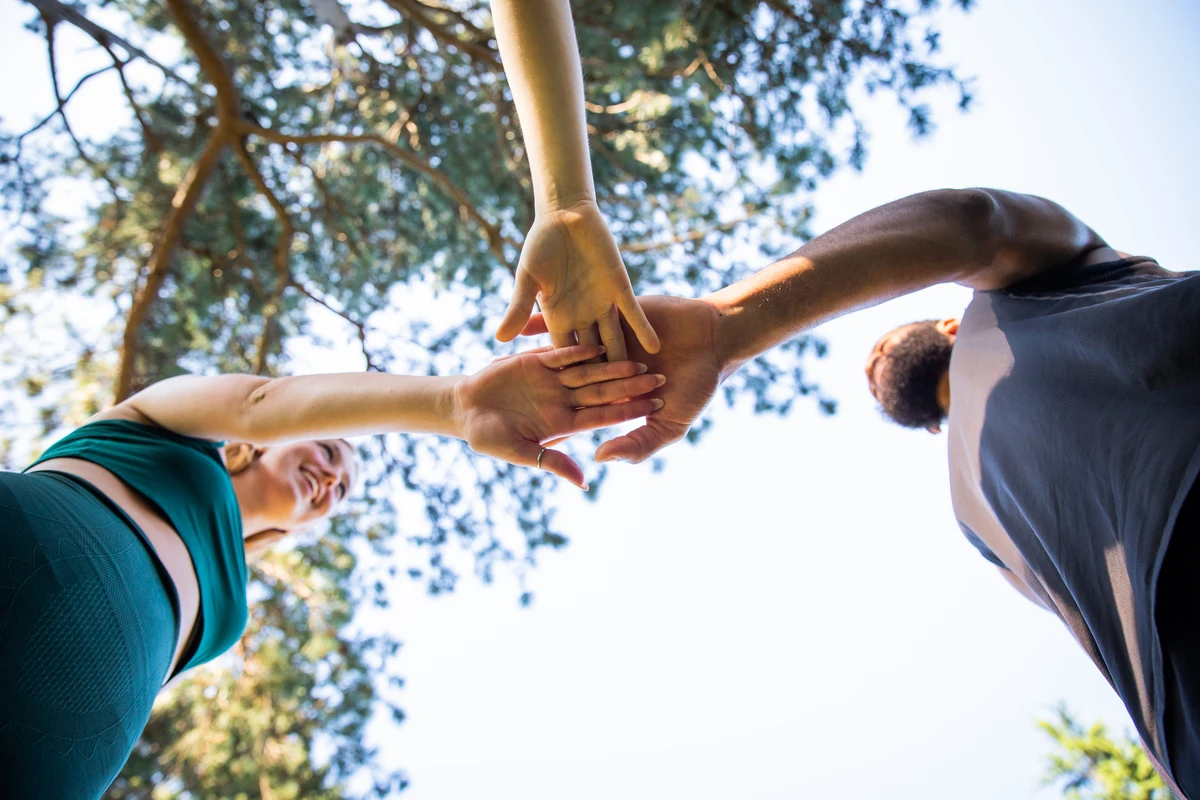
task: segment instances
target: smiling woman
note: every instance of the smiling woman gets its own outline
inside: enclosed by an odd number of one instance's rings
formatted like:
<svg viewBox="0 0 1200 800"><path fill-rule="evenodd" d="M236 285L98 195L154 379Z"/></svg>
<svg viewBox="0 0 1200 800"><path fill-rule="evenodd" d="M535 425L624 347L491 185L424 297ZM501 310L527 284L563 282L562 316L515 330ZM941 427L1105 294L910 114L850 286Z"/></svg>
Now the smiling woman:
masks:
<svg viewBox="0 0 1200 800"><path fill-rule="evenodd" d="M599 345L547 348L501 359L474 376L412 377L370 373L268 379L249 375L175 378L154 385L98 416L56 443L22 474L0 472L0 750L6 758L0 779L2 797L96 798L123 767L165 679L220 655L238 640L247 620L246 557L333 514L352 490L361 467L353 447L342 437L398 431L460 437L482 454L546 470L586 489L581 469L569 457L542 444L574 433L641 417L662 406L662 401L640 398L663 384L663 378L630 361L581 364L604 353Z"/></svg>

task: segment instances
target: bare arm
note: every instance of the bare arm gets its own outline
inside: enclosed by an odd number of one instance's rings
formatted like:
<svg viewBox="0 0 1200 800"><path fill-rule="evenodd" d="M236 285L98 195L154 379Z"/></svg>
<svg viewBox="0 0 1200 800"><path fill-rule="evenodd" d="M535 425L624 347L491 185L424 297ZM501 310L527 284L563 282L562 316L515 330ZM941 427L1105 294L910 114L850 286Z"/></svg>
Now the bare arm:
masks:
<svg viewBox="0 0 1200 800"><path fill-rule="evenodd" d="M927 191L873 209L812 240L788 257L746 279L709 296L723 317L722 348L729 373L756 355L824 321L941 283L956 282L977 290L998 289L1066 263L1088 252L1107 248L1102 239L1062 207L1039 197L989 189Z"/></svg>
<svg viewBox="0 0 1200 800"><path fill-rule="evenodd" d="M497 41L518 114L533 179L536 216L523 244L512 300L495 336L504 342L515 338L529 319L536 297L540 299L554 346L604 343L611 361L624 360L627 351L620 321L623 316L644 348L654 353L659 347L657 336L638 305L617 245L598 209L588 147L581 65L568 0L491 0Z"/></svg>
<svg viewBox="0 0 1200 800"><path fill-rule="evenodd" d="M463 377L411 377L373 372L269 378L254 375L182 376L154 384L101 416L127 416L130 411L174 432L203 439L239 441L263 445L399 431L458 436L453 392Z"/></svg>
<svg viewBox="0 0 1200 800"><path fill-rule="evenodd" d="M508 82L517 108L531 169L537 213L554 211L584 200L595 200L595 192L587 141L582 72L569 3L565 0L492 0L492 7L496 36Z"/></svg>
<svg viewBox="0 0 1200 800"><path fill-rule="evenodd" d="M586 486L581 468L564 453L543 449L544 442L647 415L663 403L641 396L662 385L661 375L645 374L645 367L628 361L576 365L604 352L599 346L582 345L555 350L545 349L502 358L475 375L440 378L361 373L276 378L242 375L176 377L153 385L93 419L117 418L152 423L177 433L212 440L242 441L260 445L391 432L433 433L464 439L477 452L524 466L538 465L582 487Z"/></svg>
<svg viewBox="0 0 1200 800"><path fill-rule="evenodd" d="M644 426L602 444L595 455L602 461L617 459L639 462L684 436L723 381L749 359L823 321L943 282L958 282L976 289L996 289L1084 256L1101 260L1118 257L1093 231L1059 206L1041 198L994 190L928 191L871 210L807 243L792 255L699 301L676 298L642 298L642 305L655 326L665 332L662 349L656 354L641 352L631 343L631 355L667 375L669 382L655 393L667 403ZM544 321L534 318L526 332L544 331Z"/></svg>

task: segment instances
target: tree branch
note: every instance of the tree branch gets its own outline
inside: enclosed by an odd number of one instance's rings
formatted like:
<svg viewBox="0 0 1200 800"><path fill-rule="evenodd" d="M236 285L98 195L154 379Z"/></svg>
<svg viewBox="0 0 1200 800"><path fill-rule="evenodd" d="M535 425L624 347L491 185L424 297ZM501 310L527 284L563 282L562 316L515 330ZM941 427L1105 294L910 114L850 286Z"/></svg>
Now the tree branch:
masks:
<svg viewBox="0 0 1200 800"><path fill-rule="evenodd" d="M343 311L339 311L327 302L313 293L298 281L293 280L291 284L297 291L349 323L356 329L362 352L366 361L368 371L384 371L381 367L374 362L366 345L366 326Z"/></svg>
<svg viewBox="0 0 1200 800"><path fill-rule="evenodd" d="M101 46L116 45L124 49L130 58L137 57L156 67L168 76L180 83L191 85L172 70L120 37L88 19L79 11L56 0L25 0L39 11L48 22L59 21L70 23L86 33Z"/></svg>
<svg viewBox="0 0 1200 800"><path fill-rule="evenodd" d="M217 128L210 133L201 154L180 183L171 203L172 207L160 231L147 267L146 280L136 292L126 321L114 402L121 402L132 394L136 359L140 331L169 271L172 255L182 235L184 226L203 192L204 186L217 165L230 137L223 129Z"/></svg>
<svg viewBox="0 0 1200 800"><path fill-rule="evenodd" d="M186 0L165 0L175 22L188 44L196 55L203 73L213 85L217 92L216 104L219 118L227 124L241 117L241 104L240 95L225 61L209 39Z"/></svg>
<svg viewBox="0 0 1200 800"><path fill-rule="evenodd" d="M463 190L456 185L447 175L379 134L336 134L292 135L261 127L242 120L237 123L238 132L248 135L255 135L267 140L283 144L322 144L336 142L348 144L372 143L382 147L403 163L429 180L437 186L457 204L464 221L469 218L477 224L488 241L490 250L512 273L515 269L509 264L504 251L504 244L514 245L502 236L498 226L490 222L474 205Z"/></svg>
<svg viewBox="0 0 1200 800"><path fill-rule="evenodd" d="M108 66L96 70L81 77L77 83L65 97L60 101L55 109L38 123L17 137L18 143L41 128L52 119L63 111L64 107L72 98L75 94L88 80L114 68L114 66Z"/></svg>
<svg viewBox="0 0 1200 800"><path fill-rule="evenodd" d="M428 6L418 0L383 0L387 5L416 22L422 27L429 31L434 38L446 45L456 47L492 71L501 73L502 69L497 52L487 45L486 41L482 44L477 40L464 40L452 31L448 30L433 20L427 12L448 13L446 9ZM479 33L479 29L464 20L460 19L468 27Z"/></svg>
<svg viewBox="0 0 1200 800"><path fill-rule="evenodd" d="M265 197L275 212L280 229L274 255L274 265L276 273L276 285L264 310L263 330L258 343L254 370L255 374L267 375L267 363L271 342L271 334L285 289L292 282L289 264L289 254L295 230L287 210L266 182L260 170L246 148L244 140L239 138L234 145L236 155L259 192Z"/></svg>
<svg viewBox="0 0 1200 800"><path fill-rule="evenodd" d="M656 242L630 243L619 248L622 253L639 254L668 248L672 246L702 239L711 233L731 230L738 225L755 217L754 213L747 213L739 218L702 229L679 235L671 239Z"/></svg>

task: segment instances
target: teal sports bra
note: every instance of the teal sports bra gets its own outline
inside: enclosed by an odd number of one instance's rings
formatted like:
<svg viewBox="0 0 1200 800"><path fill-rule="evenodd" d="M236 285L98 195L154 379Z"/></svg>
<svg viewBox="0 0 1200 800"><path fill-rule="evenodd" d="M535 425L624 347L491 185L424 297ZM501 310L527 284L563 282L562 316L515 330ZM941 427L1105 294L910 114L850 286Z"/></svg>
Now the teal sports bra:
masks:
<svg viewBox="0 0 1200 800"><path fill-rule="evenodd" d="M217 443L176 434L168 430L124 420L101 420L84 425L53 444L32 466L52 458L77 458L104 467L151 503L176 531L192 556L200 593L193 652L183 654L176 673L214 659L238 641L248 620L247 575L240 508Z"/></svg>

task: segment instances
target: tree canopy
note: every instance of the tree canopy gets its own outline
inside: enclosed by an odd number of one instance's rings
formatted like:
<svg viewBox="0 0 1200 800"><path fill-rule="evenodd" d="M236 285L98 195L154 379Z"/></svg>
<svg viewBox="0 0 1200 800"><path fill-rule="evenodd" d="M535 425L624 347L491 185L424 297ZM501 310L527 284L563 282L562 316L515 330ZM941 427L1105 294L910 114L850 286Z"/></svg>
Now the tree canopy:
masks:
<svg viewBox="0 0 1200 800"><path fill-rule="evenodd" d="M345 368L443 374L480 365L494 346L489 334L505 308L522 236L532 221L532 191L520 134L483 0L212 0L79 0L27 0L26 28L44 39L52 88L44 117L26 131L0 127L0 199L12 226L0 268L0 372L14 388L0 399L5 428L34 443L157 380L185 372L288 373L304 348L354 343L361 355ZM583 64L598 201L614 231L638 293L701 294L732 281L762 263L744 263L748 243L766 260L806 238L812 191L839 167L862 167L869 137L856 109L872 94L888 95L907 109L914 134L931 129L930 91L945 86L966 109L969 87L937 59L936 0L691 0L687 2L578 0L573 5ZM540 548L564 546L545 475L476 457L460 443L385 435L361 445L370 473L352 516L298 550L268 559L253 575L258 606L230 673L203 672L170 692L112 797L149 797L149 784L170 777L155 796L206 796L215 769L237 774L247 795L319 797L375 763L362 738L367 711L391 703L386 685L395 639L363 636L352 625L354 602L386 603L388 581L405 572L435 593L451 590L463 567L455 552L486 582L501 564L523 574ZM724 386L728 403L746 397L757 412L787 413L802 395L829 413L834 405L805 375L805 358L825 352L823 341L803 335L744 368ZM73 113L73 101L93 90L112 96L112 118L104 131ZM379 773L370 783L381 796L404 782L403 775ZM9 467L23 454L20 436L9 435L0 450Z"/></svg>
<svg viewBox="0 0 1200 800"><path fill-rule="evenodd" d="M1060 786L1067 800L1174 800L1175 796L1159 776L1141 744L1129 736L1113 735L1103 723L1098 722L1086 728L1065 709L1059 708L1054 720L1038 722L1039 726L1055 743L1044 777L1044 783Z"/></svg>

